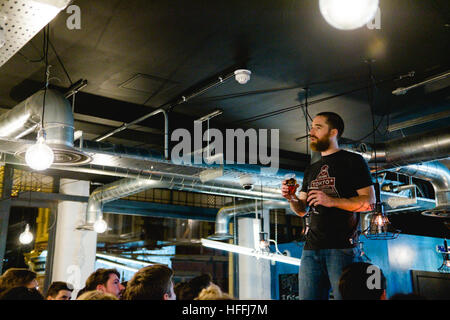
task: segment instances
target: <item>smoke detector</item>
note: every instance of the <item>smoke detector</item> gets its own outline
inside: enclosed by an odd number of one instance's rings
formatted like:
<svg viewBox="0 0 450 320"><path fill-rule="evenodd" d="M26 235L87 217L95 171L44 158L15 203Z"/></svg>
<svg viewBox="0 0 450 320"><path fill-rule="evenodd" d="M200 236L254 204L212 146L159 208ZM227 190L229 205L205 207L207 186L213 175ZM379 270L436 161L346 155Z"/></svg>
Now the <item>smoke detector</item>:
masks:
<svg viewBox="0 0 450 320"><path fill-rule="evenodd" d="M243 175L239 177L239 181L241 186L244 190L252 190L254 186L255 182L254 178L250 175Z"/></svg>
<svg viewBox="0 0 450 320"><path fill-rule="evenodd" d="M246 84L250 79L251 71L249 70L243 69L239 69L234 72L236 81L241 84Z"/></svg>

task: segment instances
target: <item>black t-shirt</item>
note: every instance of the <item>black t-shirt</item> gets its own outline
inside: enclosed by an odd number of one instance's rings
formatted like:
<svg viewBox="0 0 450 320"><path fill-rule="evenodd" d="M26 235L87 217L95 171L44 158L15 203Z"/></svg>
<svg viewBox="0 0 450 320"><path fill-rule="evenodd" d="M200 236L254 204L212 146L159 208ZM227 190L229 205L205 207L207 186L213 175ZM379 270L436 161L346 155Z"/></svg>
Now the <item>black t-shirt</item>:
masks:
<svg viewBox="0 0 450 320"><path fill-rule="evenodd" d="M303 182L301 191L308 193L308 187L315 187L322 191L329 196L340 198L349 198L358 196L357 190L372 185L372 179L366 161L358 154L342 150L327 156L323 156L321 160L314 163L305 170ZM315 206L319 214L311 214L310 228L306 237L305 250L350 248L354 247L357 237L356 233L359 221L359 214L333 207L329 208L322 206Z"/></svg>

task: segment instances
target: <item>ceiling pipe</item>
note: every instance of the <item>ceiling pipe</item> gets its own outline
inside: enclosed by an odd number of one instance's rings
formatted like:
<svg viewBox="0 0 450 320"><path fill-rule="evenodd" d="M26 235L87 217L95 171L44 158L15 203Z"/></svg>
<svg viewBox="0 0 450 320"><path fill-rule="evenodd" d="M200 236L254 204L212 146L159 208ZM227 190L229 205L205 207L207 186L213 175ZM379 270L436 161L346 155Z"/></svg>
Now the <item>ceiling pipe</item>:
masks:
<svg viewBox="0 0 450 320"><path fill-rule="evenodd" d="M395 172L406 175L411 176L428 181L431 183L435 191L436 207L431 210L424 211L425 215L429 214L434 216L438 216L443 212L447 218L449 216L450 202L450 170L444 165L437 161L436 161L426 163L410 165L394 169Z"/></svg>
<svg viewBox="0 0 450 320"><path fill-rule="evenodd" d="M360 154L370 163L375 163L375 154L378 168L383 169L393 168L417 163L437 160L447 158L450 153L450 127L446 127L424 133L417 134L402 138L392 140L372 146L365 144L345 144L340 148Z"/></svg>
<svg viewBox="0 0 450 320"><path fill-rule="evenodd" d="M122 179L106 185L105 185L94 190L89 197L86 214L86 226L92 226L98 218L102 216L103 204L140 192L152 187L163 187L163 184L154 180L132 179Z"/></svg>
<svg viewBox="0 0 450 320"><path fill-rule="evenodd" d="M160 108L129 123L124 124L120 127L106 134L95 139L96 142L99 142L109 137L130 127L131 126L141 122L150 117L160 113L164 114L164 156L167 161L169 158L169 121L168 114L166 110Z"/></svg>
<svg viewBox="0 0 450 320"><path fill-rule="evenodd" d="M190 177L169 175L137 173L104 168L100 169L83 167L64 167L52 166L53 169L90 174L111 176L116 177L132 179L148 180L160 183L167 189L174 189L180 191L196 192L216 195L228 197L234 197L250 199L267 200L280 201L284 199L279 188L273 188L255 185L252 190L244 190L240 184L232 182L215 182L203 183L194 177Z"/></svg>
<svg viewBox="0 0 450 320"><path fill-rule="evenodd" d="M428 132L418 134L403 138L392 140L385 143L376 145L370 149L365 144L341 146L343 149L360 154L370 163L377 162L377 169L393 171L428 181L432 184L435 191L435 195L436 207L430 211L428 210L422 213L434 216L448 216L449 205L450 175L448 168L436 160L448 158L450 151L450 128L446 127Z"/></svg>
<svg viewBox="0 0 450 320"><path fill-rule="evenodd" d="M46 142L49 144L64 145L69 147L73 147L74 126L74 120L69 101L65 99L63 95L57 91L48 89L39 91L34 94L4 114L0 116L0 137L18 139L36 130L40 125L42 121L44 93L45 95L45 106L43 124L46 135Z"/></svg>
<svg viewBox="0 0 450 320"><path fill-rule="evenodd" d="M80 80L73 84L64 95L65 98L67 99L76 94L88 85L88 81L84 79L80 79Z"/></svg>
<svg viewBox="0 0 450 320"><path fill-rule="evenodd" d="M50 146L54 154L54 164L59 165L76 165L85 164L93 160L81 150L74 149L74 120L73 115L69 101L60 92L50 89L45 90L40 90L14 107L10 110L0 116L0 138L9 138L18 139L34 132L42 125L45 132L45 143ZM16 151L15 156L20 159L25 159L26 148L21 148ZM45 108L44 105L44 94L45 96ZM44 114L44 119L41 118Z"/></svg>
<svg viewBox="0 0 450 320"><path fill-rule="evenodd" d="M123 124L122 126L94 140L98 142L103 140L111 136L145 120L154 115L159 113L163 113L165 118L165 158L169 160L168 147L168 115L166 109L160 108L137 119L132 121L133 122ZM166 104L170 107L167 109L172 110L176 106L187 102L191 99L223 83L229 79L235 76L234 72L229 73L223 77L220 76L211 83L188 95L182 95L175 103L171 104Z"/></svg>
<svg viewBox="0 0 450 320"><path fill-rule="evenodd" d="M264 208L269 209L290 208L289 202L285 201L260 201L256 203L253 201L246 202L230 206L227 206L220 209L216 217L215 228L215 233L211 236L208 237L208 239L215 240L225 240L230 239L234 236L229 231L230 220L234 217L251 213L261 210Z"/></svg>
<svg viewBox="0 0 450 320"><path fill-rule="evenodd" d="M409 90L431 83L441 80L445 79L450 76L450 71L449 73L448 71L443 74L432 78L413 85L406 87L400 87L391 92L393 93L391 94L398 95L402 95L406 94Z"/></svg>
<svg viewBox="0 0 450 320"><path fill-rule="evenodd" d="M183 191L183 187L178 184L173 177L171 178L160 177L159 179L133 179L125 178L104 186L98 188L93 191L89 197L86 214L86 223L85 228L91 226L101 217L104 204L134 194L138 193L150 188L175 188ZM289 208L289 203L285 201L265 201L255 204L254 200L237 206L227 207L220 209L216 219L216 232L215 239L225 239L226 235L229 235L228 226L231 217L238 214L242 214L254 212L263 208ZM191 188L202 193L201 186ZM233 192L232 188L229 192Z"/></svg>

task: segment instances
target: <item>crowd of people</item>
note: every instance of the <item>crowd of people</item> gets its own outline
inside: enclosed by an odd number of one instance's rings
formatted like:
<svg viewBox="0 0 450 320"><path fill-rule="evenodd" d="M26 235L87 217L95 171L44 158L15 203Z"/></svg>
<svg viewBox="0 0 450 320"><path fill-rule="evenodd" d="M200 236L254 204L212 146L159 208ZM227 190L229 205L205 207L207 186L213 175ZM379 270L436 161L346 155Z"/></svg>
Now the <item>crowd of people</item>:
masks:
<svg viewBox="0 0 450 320"><path fill-rule="evenodd" d="M73 297L74 289L71 284L60 281L52 282L45 294L39 290L36 272L23 268L9 268L0 278L0 300L233 300L231 296L223 292L221 288L213 282L210 274L203 274L185 282L181 282L175 285L173 279L174 271L165 265L156 264L145 267L136 272L130 280L121 282L119 272L115 269L98 269L87 278L84 288L77 291Z"/></svg>
<svg viewBox="0 0 450 320"><path fill-rule="evenodd" d="M89 276L83 289L77 291L75 296L72 295L74 291L72 284L60 281L52 282L45 295L39 290L36 272L21 268L10 268L0 278L0 300L186 300L237 300L214 283L210 274L203 274L188 281L180 282L174 285L173 278L174 273L172 269L164 265L151 265L141 269L128 281L121 282L119 272L115 269L98 269ZM381 269L377 268L379 278L374 278L375 273L369 272L375 266L369 263L357 262L351 264L345 268L339 280L339 297L343 300L386 300L386 279ZM413 294L398 294L391 297L390 300L414 300L423 298Z"/></svg>

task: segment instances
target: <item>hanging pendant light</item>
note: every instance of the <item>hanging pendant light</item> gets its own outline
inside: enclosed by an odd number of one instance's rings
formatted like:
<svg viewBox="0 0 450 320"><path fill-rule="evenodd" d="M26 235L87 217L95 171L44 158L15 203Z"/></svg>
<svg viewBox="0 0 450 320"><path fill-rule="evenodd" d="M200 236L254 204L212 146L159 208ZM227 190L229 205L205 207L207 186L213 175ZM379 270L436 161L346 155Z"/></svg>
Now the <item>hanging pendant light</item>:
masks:
<svg viewBox="0 0 450 320"><path fill-rule="evenodd" d="M97 233L104 233L107 229L107 224L105 220L104 221L102 215L99 215L96 220L93 226L94 231Z"/></svg>
<svg viewBox="0 0 450 320"><path fill-rule="evenodd" d="M25 230L24 232L20 234L19 239L20 243L26 245L26 244L30 244L33 240L34 236L33 235L30 231L30 227L29 224L26 224Z"/></svg>
<svg viewBox="0 0 450 320"><path fill-rule="evenodd" d="M379 183L375 183L376 198L376 202L373 210L370 214L370 221L368 227L363 234L370 240L387 240L396 239L401 231L397 230L394 230L387 216L384 211L384 204L380 200L380 187Z"/></svg>
<svg viewBox="0 0 450 320"><path fill-rule="evenodd" d="M378 9L379 0L320 0L319 3L320 12L327 22L332 26L338 29L345 30L351 30L359 28L365 25L374 19Z"/></svg>
<svg viewBox="0 0 450 320"><path fill-rule="evenodd" d="M49 168L53 163L54 159L54 155L53 151L45 142L45 132L41 129L38 133L37 142L33 145L28 148L25 155L25 160L28 166L33 169L39 171L45 170Z"/></svg>
<svg viewBox="0 0 450 320"><path fill-rule="evenodd" d="M54 155L53 151L45 142L46 137L44 127L45 129L45 123L46 99L47 91L49 86L50 72L50 67L51 67L48 63L48 47L49 41L50 27L48 24L44 31L44 48L45 46L44 55L46 68L45 69L45 87L44 91L42 109L42 113L39 130L37 136L37 142L33 145L28 148L25 155L25 160L28 166L33 169L39 171L45 170L50 167L53 163L54 159Z"/></svg>
<svg viewBox="0 0 450 320"><path fill-rule="evenodd" d="M368 214L372 215L370 217L369 227L362 233L369 239L374 240L385 240L396 239L401 231L399 230L390 231L392 230L391 224L384 210L384 204L381 200L381 187L378 181L378 174L377 151L374 146L375 164L375 176L376 182L374 183L375 195L375 204L372 205L372 211ZM365 61L367 62L369 69L368 98L368 102L370 106L373 130L373 145L376 146L376 140L375 136L376 132L374 110L374 106L373 91L374 81L372 69L372 64L374 60L369 59Z"/></svg>

